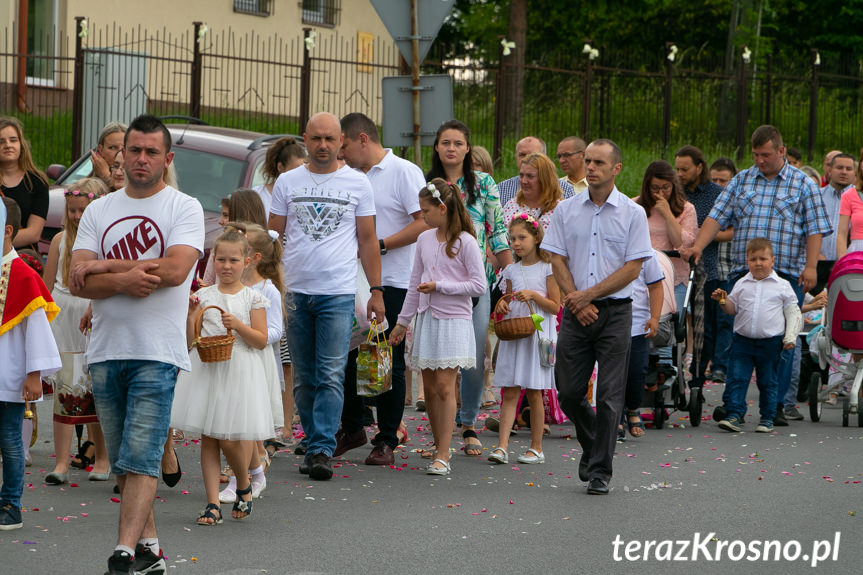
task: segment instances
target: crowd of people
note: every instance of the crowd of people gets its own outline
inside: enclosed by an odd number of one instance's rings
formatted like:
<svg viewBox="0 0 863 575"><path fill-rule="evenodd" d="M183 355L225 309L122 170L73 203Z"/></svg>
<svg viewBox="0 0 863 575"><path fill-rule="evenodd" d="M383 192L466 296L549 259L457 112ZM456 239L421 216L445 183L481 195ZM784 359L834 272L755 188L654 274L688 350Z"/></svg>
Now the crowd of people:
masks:
<svg viewBox="0 0 863 575"><path fill-rule="evenodd" d="M369 443L367 403L358 390L356 330L371 337L383 325L386 391L375 397L377 430L366 465L393 465L394 452L405 439L403 419L410 370L419 372L434 443L422 452L430 476L452 473L451 436L460 426L466 457L484 454L477 421L486 393L489 324L524 318L520 332L503 337L495 351L493 385L500 390L500 415L486 424L498 434L488 461L508 464L510 430L517 424L531 428L530 447L516 458L522 464L542 464L545 425L571 420L583 452L577 471L589 494L608 494L617 441L645 435L640 409L650 357L671 358L670 313L689 305L693 315L686 340L690 391L699 401L706 381L725 383L723 403L713 415L722 430L743 430L747 389L754 368L759 392L759 433L801 418L792 367L799 362L801 310L807 291L823 307L825 282L836 259L863 246L863 201L857 191L861 172L854 156L836 150L825 159L823 180L812 168L799 166L775 126L761 126L751 135L753 166L740 172L728 157L709 164L697 146L682 146L671 163L656 161L647 166L640 191L631 199L615 186L624 158L616 142L565 137L557 147L559 175L542 139L529 135L516 144L519 175L496 184L486 150L471 144L469 128L456 119L439 126L428 173L382 146L374 121L364 115L318 113L305 126L303 147L290 137L272 143L265 160L266 183L255 190L238 189L222 200L221 233L204 261L204 216L200 202L182 192L174 174L170 132L153 116L107 125L91 158L93 173L65 190L64 230L54 237L44 263L44 284L19 255L39 241L48 212L47 178L34 166L19 122L0 118L0 175L2 179L4 242L0 298L0 360L15 369L0 371L0 448L3 458L0 530L22 527L20 507L26 461L21 432L24 405L43 394L39 378L53 375L55 466L44 482L66 484L70 465L90 469L89 480L106 482L113 473L122 497L117 545L108 562L109 573L156 572L165 568L151 508L159 476L175 485L181 474L171 441L175 433L199 437L206 506L196 521L203 527L223 523L222 503L230 504L233 520L250 517L272 456L291 441L296 409L302 433L293 450L304 458L299 471L318 481L333 477L333 459ZM88 441L71 457L72 428L87 425Z"/></svg>

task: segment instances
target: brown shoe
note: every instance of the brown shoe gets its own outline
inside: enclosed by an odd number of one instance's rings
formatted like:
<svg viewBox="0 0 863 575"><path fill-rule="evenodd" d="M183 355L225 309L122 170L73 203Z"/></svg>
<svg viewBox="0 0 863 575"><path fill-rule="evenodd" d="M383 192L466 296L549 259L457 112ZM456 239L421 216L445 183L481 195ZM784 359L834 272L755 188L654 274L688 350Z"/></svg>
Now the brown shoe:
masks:
<svg viewBox="0 0 863 575"><path fill-rule="evenodd" d="M338 457L348 451L366 444L368 440L366 433L364 429L349 434L339 431L336 436L337 441L337 445L333 453L334 458Z"/></svg>
<svg viewBox="0 0 863 575"><path fill-rule="evenodd" d="M378 466L382 465L389 466L394 464L395 460L393 450L384 441L379 441L375 446L365 461L366 465Z"/></svg>

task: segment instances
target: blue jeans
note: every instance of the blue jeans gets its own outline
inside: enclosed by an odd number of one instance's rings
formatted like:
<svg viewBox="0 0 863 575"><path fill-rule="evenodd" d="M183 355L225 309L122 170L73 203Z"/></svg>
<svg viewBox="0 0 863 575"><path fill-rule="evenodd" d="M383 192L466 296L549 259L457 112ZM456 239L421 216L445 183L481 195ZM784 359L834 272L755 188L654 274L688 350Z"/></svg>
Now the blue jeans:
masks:
<svg viewBox="0 0 863 575"><path fill-rule="evenodd" d="M25 455L22 437L22 427L25 404L14 402L0 402L0 453L3 459L2 470L2 488L0 488L0 504L7 502L20 509L25 475Z"/></svg>
<svg viewBox="0 0 863 575"><path fill-rule="evenodd" d="M628 366L628 372L625 395L625 410L636 410L640 408L643 396L645 380L648 369L650 346L651 341L643 335L631 337L630 352Z"/></svg>
<svg viewBox="0 0 863 575"><path fill-rule="evenodd" d="M798 336L793 353L790 384L787 392L784 397L784 406L796 406L797 402L797 395L800 382L802 351L802 340ZM809 385L807 381L804 385Z"/></svg>
<svg viewBox="0 0 863 575"><path fill-rule="evenodd" d="M711 368L712 372L721 371L727 374L728 370L729 357L733 330L733 316L726 313L720 309L717 309L716 316L716 324L715 347ZM732 285L727 279L721 282L719 287L729 293Z"/></svg>
<svg viewBox="0 0 863 575"><path fill-rule="evenodd" d="M323 453L331 457L336 445L336 434L338 430L344 401L344 381L354 313L355 295L312 295L288 292L285 296L287 338L294 368L294 398L307 440L307 460L312 454Z"/></svg>
<svg viewBox="0 0 863 575"><path fill-rule="evenodd" d="M777 407L777 375L783 335L762 339L751 339L735 333L732 339L731 362L726 387L728 396L727 409L727 417L735 416L742 421L746 413L746 395L753 369L755 369L759 396L759 409L761 420L773 421Z"/></svg>
<svg viewBox="0 0 863 575"><path fill-rule="evenodd" d="M784 406L784 399L789 390L792 374L792 368L795 351L794 349L788 350L783 349L777 371L778 381L778 390L777 401L779 409ZM789 281L798 299L798 307L803 305L804 294L802 287L798 283L798 278L794 278L784 273L778 273L779 276Z"/></svg>
<svg viewBox="0 0 863 575"><path fill-rule="evenodd" d="M469 426L474 426L481 406L484 387L485 361L485 347L490 317L490 295L487 289L485 294L479 297L479 301L473 309L472 316L476 346L476 367L472 369L462 370L461 375L460 393L461 397L461 407L456 416L456 423Z"/></svg>
<svg viewBox="0 0 863 575"><path fill-rule="evenodd" d="M168 437L173 396L179 368L168 363L144 360L110 360L89 365L97 414L103 431L111 469L116 475L133 474L158 477L165 443Z"/></svg>

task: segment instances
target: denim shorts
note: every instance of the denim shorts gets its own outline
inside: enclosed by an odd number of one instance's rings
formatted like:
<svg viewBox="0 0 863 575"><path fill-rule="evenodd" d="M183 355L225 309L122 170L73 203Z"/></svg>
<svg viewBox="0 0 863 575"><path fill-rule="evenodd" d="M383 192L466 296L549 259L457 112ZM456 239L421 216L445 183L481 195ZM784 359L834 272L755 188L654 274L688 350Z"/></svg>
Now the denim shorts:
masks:
<svg viewBox="0 0 863 575"><path fill-rule="evenodd" d="M89 365L97 413L104 435L112 472L117 475L129 473L158 477L163 449L168 436L173 396L179 368L173 365L156 361L136 360L110 360Z"/></svg>

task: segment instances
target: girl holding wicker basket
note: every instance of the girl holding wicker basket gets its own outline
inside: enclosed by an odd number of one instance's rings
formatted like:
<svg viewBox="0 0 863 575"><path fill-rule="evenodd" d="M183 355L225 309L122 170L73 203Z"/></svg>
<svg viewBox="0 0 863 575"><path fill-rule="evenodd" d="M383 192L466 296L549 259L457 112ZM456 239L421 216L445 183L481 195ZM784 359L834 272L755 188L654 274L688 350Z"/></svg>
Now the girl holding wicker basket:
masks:
<svg viewBox="0 0 863 575"><path fill-rule="evenodd" d="M515 262L504 269L503 276L506 283L506 295L499 300L495 310L496 315L516 317L529 317L539 323L528 336L504 341L502 333L495 373L494 386L502 388L502 398L498 445L489 455L489 462L508 464L508 443L521 390L525 389L530 408L531 445L527 452L518 457L518 462L525 464L543 463L545 459L542 447L543 426L545 418L542 396L543 390L554 389L554 362L549 360L549 350L553 349L557 341L556 316L560 307L560 292L553 275L550 254L540 249L543 236L543 227L535 218L525 212L512 218L509 226L510 242Z"/></svg>
<svg viewBox="0 0 863 575"><path fill-rule="evenodd" d="M240 472L248 468L256 442L272 437L274 426L270 402L271 383L266 378L277 377L275 370L266 370L265 361L274 361L273 352L268 346L266 309L271 303L259 292L243 284L243 272L250 262L250 248L243 223L229 223L212 248L218 284L200 289L190 298L190 312L187 327L190 343L199 353L191 353L192 368L190 372L182 372L177 381L170 426L201 437L201 465L208 504L198 519L198 525L208 526L222 523L219 493L220 449L236 475L236 498L233 504L232 518L244 519L252 512L252 488L249 474Z"/></svg>
<svg viewBox="0 0 863 575"><path fill-rule="evenodd" d="M456 412L455 386L457 370L461 368L470 369L476 366L476 350L472 319L472 298L484 295L487 288L483 260L474 233L473 225L465 207L458 187L440 178L436 178L419 192L421 212L426 223L432 228L419 236L407 295L396 325L390 335L390 344L399 345L413 316L417 315L410 361L412 366L422 369L427 411L435 441L436 451L432 462L427 469L427 474L446 475L450 472L450 444Z"/></svg>

